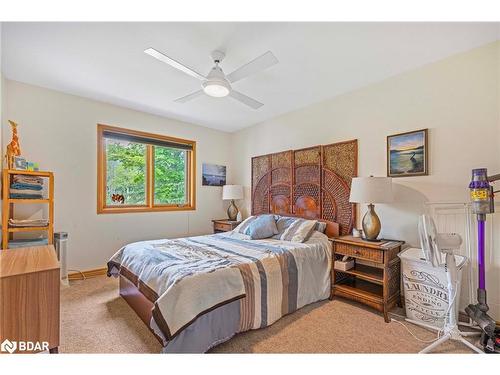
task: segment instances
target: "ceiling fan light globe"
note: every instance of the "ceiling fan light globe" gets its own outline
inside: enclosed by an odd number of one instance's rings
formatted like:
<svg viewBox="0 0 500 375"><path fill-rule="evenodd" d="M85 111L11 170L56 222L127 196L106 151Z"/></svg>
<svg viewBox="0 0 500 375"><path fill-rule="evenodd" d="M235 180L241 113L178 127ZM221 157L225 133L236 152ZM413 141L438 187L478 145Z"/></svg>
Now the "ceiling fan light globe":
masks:
<svg viewBox="0 0 500 375"><path fill-rule="evenodd" d="M224 97L228 95L230 91L230 88L225 84L221 82L207 82L203 85L203 89L206 94L212 97Z"/></svg>

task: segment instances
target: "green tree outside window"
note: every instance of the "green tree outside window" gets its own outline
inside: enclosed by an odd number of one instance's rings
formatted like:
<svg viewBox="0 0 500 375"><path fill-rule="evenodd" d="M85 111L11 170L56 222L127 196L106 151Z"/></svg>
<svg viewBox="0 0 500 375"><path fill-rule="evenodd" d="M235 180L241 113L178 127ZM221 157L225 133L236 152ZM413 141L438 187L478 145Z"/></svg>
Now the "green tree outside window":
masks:
<svg viewBox="0 0 500 375"><path fill-rule="evenodd" d="M113 194L123 195L124 199L123 205L146 205L146 182L147 146L143 144L106 139L106 205L121 205L121 202L113 202L111 198ZM152 146L154 159L154 204L184 204L186 200L186 165L187 158L186 151L167 147Z"/></svg>

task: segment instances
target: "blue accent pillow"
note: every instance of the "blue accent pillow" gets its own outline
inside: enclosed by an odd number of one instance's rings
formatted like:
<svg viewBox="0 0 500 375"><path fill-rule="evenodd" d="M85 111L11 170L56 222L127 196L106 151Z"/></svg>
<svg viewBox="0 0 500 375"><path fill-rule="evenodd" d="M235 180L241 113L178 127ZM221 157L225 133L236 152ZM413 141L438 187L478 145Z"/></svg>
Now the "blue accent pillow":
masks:
<svg viewBox="0 0 500 375"><path fill-rule="evenodd" d="M269 238L278 233L278 229L277 229L275 220L274 215L260 215L248 225L247 233L253 240Z"/></svg>

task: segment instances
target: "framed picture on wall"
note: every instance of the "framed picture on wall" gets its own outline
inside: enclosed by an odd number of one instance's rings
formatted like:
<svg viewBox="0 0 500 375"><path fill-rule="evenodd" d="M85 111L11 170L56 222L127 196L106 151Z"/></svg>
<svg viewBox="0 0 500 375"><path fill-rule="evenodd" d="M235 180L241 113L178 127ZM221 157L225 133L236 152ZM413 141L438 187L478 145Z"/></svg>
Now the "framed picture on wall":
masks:
<svg viewBox="0 0 500 375"><path fill-rule="evenodd" d="M419 130L387 136L387 176L392 177L404 177L428 175L428 129L423 129Z"/></svg>
<svg viewBox="0 0 500 375"><path fill-rule="evenodd" d="M202 186L222 186L226 184L226 166L211 164L203 163L202 168Z"/></svg>

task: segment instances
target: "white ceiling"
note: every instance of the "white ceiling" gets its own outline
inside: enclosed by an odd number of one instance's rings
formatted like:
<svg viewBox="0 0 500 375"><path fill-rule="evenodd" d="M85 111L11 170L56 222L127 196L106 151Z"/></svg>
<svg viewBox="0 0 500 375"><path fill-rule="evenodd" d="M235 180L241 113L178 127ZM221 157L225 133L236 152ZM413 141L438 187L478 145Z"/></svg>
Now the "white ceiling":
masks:
<svg viewBox="0 0 500 375"><path fill-rule="evenodd" d="M28 83L226 131L234 131L279 115L335 96L420 66L498 39L499 23L3 23L2 64L4 75L10 79ZM214 98L203 96L183 105L172 100L199 89L199 81L143 53L147 47L153 47L203 74L207 74L212 65L209 55L212 50L220 49L226 52L226 59L220 64L227 74L270 49L279 60L278 64L262 72L234 84L235 89L264 103L260 109L253 110L229 98Z"/></svg>

